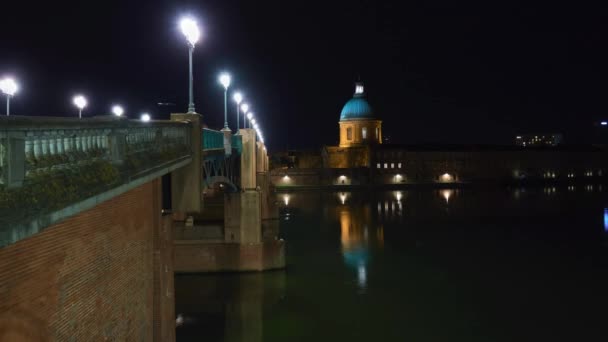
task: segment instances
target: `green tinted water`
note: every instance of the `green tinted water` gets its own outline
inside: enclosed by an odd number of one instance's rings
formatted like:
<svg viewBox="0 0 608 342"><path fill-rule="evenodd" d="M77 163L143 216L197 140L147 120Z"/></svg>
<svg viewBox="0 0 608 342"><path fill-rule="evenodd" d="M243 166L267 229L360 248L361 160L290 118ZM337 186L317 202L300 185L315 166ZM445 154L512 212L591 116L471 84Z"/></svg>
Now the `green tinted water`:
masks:
<svg viewBox="0 0 608 342"><path fill-rule="evenodd" d="M176 276L176 311L179 316L178 341L554 341L607 340L606 322L608 308L608 211L608 196L599 185L571 188L510 189L486 191L468 189L330 193L305 192L276 195L281 207L281 235L288 243L288 270L259 274L203 275Z"/></svg>

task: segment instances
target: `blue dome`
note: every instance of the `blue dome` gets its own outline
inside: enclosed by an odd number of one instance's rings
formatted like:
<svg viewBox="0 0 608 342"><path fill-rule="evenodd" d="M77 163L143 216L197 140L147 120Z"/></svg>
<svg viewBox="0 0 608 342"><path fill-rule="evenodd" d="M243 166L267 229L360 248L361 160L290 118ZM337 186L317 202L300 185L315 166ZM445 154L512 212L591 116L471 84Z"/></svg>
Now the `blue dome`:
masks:
<svg viewBox="0 0 608 342"><path fill-rule="evenodd" d="M371 106L368 103L363 97L355 96L346 103L341 112L340 121L346 120L369 119L374 119L374 117Z"/></svg>

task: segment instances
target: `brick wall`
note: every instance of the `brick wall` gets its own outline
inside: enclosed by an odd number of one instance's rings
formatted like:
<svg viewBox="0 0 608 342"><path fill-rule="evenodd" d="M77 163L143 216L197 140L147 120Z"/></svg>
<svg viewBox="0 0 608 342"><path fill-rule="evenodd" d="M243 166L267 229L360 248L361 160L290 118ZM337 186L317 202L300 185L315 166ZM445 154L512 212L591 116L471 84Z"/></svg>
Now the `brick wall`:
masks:
<svg viewBox="0 0 608 342"><path fill-rule="evenodd" d="M164 270L171 257L162 252L167 233L163 234L161 211L161 186L160 179L148 183L48 228L42 232L0 250L0 341L152 341L154 332L154 311L162 312L162 303L158 310L154 310L155 302L163 303L162 295L169 293L173 302L173 282L161 274L154 277L154 271Z"/></svg>

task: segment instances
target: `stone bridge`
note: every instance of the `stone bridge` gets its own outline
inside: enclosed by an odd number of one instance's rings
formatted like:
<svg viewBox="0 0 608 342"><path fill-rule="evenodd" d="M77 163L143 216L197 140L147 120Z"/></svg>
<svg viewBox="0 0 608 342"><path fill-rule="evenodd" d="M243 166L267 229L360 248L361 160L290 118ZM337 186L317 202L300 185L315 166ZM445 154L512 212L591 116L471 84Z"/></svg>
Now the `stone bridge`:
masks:
<svg viewBox="0 0 608 342"><path fill-rule="evenodd" d="M173 244L173 233L176 217L204 216L204 192L220 185L226 190L223 228L226 238L222 246L212 246L219 254L238 254L227 259L239 259L253 269L265 269L254 261L267 249L262 242L262 222L276 217L268 181L268 160L265 146L257 140L254 130L242 129L235 134L205 128L199 114L173 114L171 120L144 122L113 117L82 119L37 117L0 117L0 340L23 341L56 340L123 340L174 341L175 327L173 280L174 260L179 259L181 247ZM161 178L170 174L172 211L162 207L163 188ZM195 261L202 257L195 240L182 253Z"/></svg>

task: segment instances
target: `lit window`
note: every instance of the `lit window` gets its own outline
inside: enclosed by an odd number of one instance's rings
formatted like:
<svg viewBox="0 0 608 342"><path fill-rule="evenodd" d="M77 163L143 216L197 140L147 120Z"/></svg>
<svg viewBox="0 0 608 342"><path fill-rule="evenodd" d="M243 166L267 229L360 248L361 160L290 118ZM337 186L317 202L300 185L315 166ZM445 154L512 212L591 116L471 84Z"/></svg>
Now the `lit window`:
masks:
<svg viewBox="0 0 608 342"><path fill-rule="evenodd" d="M353 128L349 127L347 129L347 140L352 140L352 129Z"/></svg>
<svg viewBox="0 0 608 342"><path fill-rule="evenodd" d="M377 163L377 169L380 169L381 168L381 164L379 163Z"/></svg>
<svg viewBox="0 0 608 342"><path fill-rule="evenodd" d="M368 128L364 127L362 129L362 139L367 139L367 129Z"/></svg>
<svg viewBox="0 0 608 342"><path fill-rule="evenodd" d="M398 163L398 168L400 169L402 167L402 163Z"/></svg>
<svg viewBox="0 0 608 342"><path fill-rule="evenodd" d="M391 168L394 168L395 166L395 164L393 163L391 163Z"/></svg>
<svg viewBox="0 0 608 342"><path fill-rule="evenodd" d="M378 139L379 139L380 135L379 131L379 127L376 127L375 132L375 138Z"/></svg>
<svg viewBox="0 0 608 342"><path fill-rule="evenodd" d="M360 84L357 84L356 87L355 94L363 94L364 92L364 86Z"/></svg>
<svg viewBox="0 0 608 342"><path fill-rule="evenodd" d="M388 164L386 163L384 163L384 168L387 169L388 168Z"/></svg>

